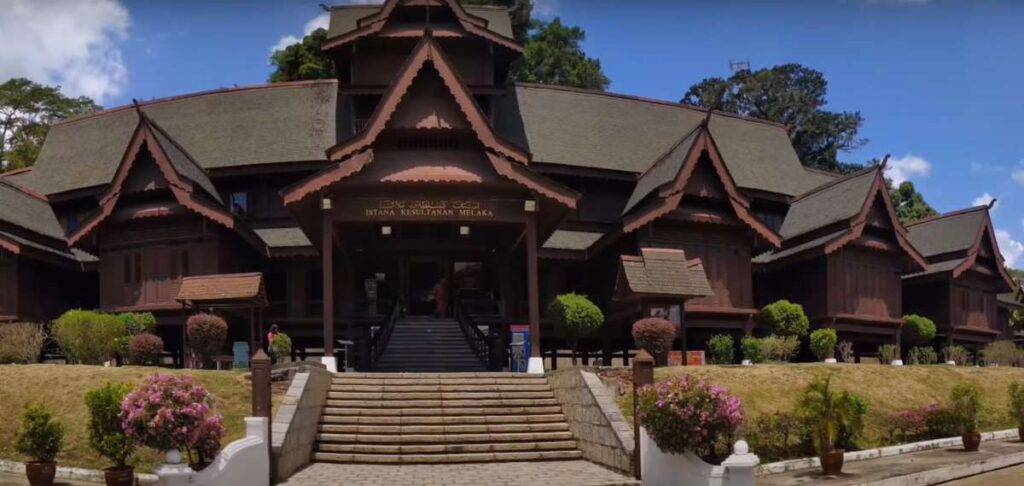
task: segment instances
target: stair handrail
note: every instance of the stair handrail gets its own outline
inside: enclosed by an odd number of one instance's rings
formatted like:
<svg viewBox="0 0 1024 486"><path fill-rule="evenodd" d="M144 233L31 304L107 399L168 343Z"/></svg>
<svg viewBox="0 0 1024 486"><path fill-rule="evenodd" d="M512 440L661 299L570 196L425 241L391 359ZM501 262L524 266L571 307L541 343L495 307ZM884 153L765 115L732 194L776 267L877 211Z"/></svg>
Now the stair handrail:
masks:
<svg viewBox="0 0 1024 486"><path fill-rule="evenodd" d="M472 316L462 308L461 301L455 305L455 317L466 340L470 345L473 351L485 366L489 366L490 362L490 348L487 336L482 332L473 320Z"/></svg>
<svg viewBox="0 0 1024 486"><path fill-rule="evenodd" d="M375 367L387 345L389 342L399 315L401 306L400 300L396 300L392 310L390 314L376 334L371 338L369 347L370 357L370 370Z"/></svg>

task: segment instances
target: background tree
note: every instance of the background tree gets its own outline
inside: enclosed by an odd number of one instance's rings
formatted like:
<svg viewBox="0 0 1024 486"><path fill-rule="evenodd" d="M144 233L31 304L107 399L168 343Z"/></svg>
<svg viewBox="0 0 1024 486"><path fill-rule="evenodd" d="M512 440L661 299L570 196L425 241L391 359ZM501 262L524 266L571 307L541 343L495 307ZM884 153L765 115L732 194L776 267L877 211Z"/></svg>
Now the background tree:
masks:
<svg viewBox="0 0 1024 486"><path fill-rule="evenodd" d="M92 99L85 97L70 98L62 94L59 86L54 87L42 85L24 78L12 78L0 85L0 170L11 170L30 166L34 164L50 126L62 119L102 109Z"/></svg>
<svg viewBox="0 0 1024 486"><path fill-rule="evenodd" d="M885 180L890 187L890 195L900 221L905 224L938 214L935 209L926 202L923 197L915 188L912 182L908 181L903 182L896 188L892 188L890 182Z"/></svg>
<svg viewBox="0 0 1024 486"><path fill-rule="evenodd" d="M690 87L682 99L684 103L731 112L784 124L790 128L790 137L802 163L807 166L838 172L850 172L863 167L858 164L845 163L839 160L839 153L853 151L868 141L857 136L864 119L859 112L835 112L824 110L827 82L821 72L798 64L783 64L771 68L738 71L727 79L715 77L705 79Z"/></svg>
<svg viewBox="0 0 1024 486"><path fill-rule="evenodd" d="M280 50L276 50L271 54L270 63L276 68L269 76L270 83L279 82L318 79L329 79L335 77L333 61L326 51L321 50L322 45L327 38L327 30L319 28L307 35L299 42Z"/></svg>

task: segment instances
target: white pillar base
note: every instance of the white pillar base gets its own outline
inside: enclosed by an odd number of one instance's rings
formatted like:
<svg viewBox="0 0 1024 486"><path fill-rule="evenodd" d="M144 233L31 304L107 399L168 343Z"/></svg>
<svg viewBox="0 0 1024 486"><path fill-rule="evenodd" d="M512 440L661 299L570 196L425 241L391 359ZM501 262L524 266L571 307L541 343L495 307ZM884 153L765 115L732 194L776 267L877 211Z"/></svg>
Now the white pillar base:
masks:
<svg viewBox="0 0 1024 486"><path fill-rule="evenodd" d="M893 366L904 366L904 364L902 360L896 359L898 360L893 360L891 364Z"/></svg>
<svg viewBox="0 0 1024 486"><path fill-rule="evenodd" d="M837 360L834 358L826 358L824 361L824 363L829 364L833 364L837 363Z"/></svg>
<svg viewBox="0 0 1024 486"><path fill-rule="evenodd" d="M958 364L955 361L951 360L947 361L946 362L947 365L955 366Z"/></svg>
<svg viewBox="0 0 1024 486"><path fill-rule="evenodd" d="M530 357L528 363L528 373L533 374L542 374L545 372L543 358L541 357Z"/></svg>
<svg viewBox="0 0 1024 486"><path fill-rule="evenodd" d="M741 365L744 366L752 366L753 364L751 360L747 359L743 359L741 362Z"/></svg>
<svg viewBox="0 0 1024 486"><path fill-rule="evenodd" d="M336 357L330 356L325 356L321 358L321 362L326 368L329 372L334 373L338 373L338 366Z"/></svg>

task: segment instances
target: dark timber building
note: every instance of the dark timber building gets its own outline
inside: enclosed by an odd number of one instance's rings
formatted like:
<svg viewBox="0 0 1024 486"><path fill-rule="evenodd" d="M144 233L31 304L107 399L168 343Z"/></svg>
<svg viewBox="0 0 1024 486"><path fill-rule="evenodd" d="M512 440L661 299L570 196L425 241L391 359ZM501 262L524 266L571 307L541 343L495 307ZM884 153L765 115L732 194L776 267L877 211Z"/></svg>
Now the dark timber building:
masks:
<svg viewBox="0 0 1024 486"><path fill-rule="evenodd" d="M333 56L338 79L225 89L144 102L62 122L52 128L34 168L0 175L0 320L47 320L72 307L155 312L168 350L182 352L183 304L226 303L234 285L246 286L247 303L263 303L262 323L277 323L304 352L333 356L340 342L353 341L360 367L371 369L474 369L503 361L487 331L507 339L509 324L529 324L533 369L564 344L542 318L542 306L559 292L587 293L609 315L605 332L585 345L607 358L632 347L628 323L657 312L682 322L685 346L700 349L712 333L761 333L754 319L758 307L781 297L803 303L815 326L834 327L865 351L897 338L902 315L911 311L934 317L948 341L982 342L1000 333L996 296L1015 289L1005 273L984 207L902 227L877 168L842 177L802 167L782 125L661 101L559 87L508 83L509 66L523 51L511 38L510 17L505 9L461 6L455 1L389 1L383 5L333 8L326 50ZM218 306L232 325L232 340L248 339L250 311ZM206 275L182 296L182 280Z"/></svg>

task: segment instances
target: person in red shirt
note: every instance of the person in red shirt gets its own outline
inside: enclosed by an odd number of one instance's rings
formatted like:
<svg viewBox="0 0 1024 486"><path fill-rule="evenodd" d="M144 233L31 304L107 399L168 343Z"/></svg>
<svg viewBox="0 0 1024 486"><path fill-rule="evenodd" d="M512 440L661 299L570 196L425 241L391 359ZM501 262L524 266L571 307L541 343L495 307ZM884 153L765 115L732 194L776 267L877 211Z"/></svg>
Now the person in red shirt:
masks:
<svg viewBox="0 0 1024 486"><path fill-rule="evenodd" d="M279 333L278 326L274 323L270 328L266 338L268 351L271 348L276 337Z"/></svg>

